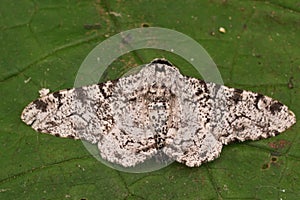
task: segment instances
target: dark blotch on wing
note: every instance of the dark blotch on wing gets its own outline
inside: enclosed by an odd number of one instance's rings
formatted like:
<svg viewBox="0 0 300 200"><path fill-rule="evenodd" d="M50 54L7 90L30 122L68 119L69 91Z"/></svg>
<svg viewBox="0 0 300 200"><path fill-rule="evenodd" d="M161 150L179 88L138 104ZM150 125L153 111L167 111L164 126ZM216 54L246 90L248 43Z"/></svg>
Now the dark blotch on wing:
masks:
<svg viewBox="0 0 300 200"><path fill-rule="evenodd" d="M98 86L100 91L104 98L109 98L111 95L109 93L105 92L106 91L102 88L106 85L103 85L106 83L99 83Z"/></svg>
<svg viewBox="0 0 300 200"><path fill-rule="evenodd" d="M58 105L57 109L61 109L60 108L63 104L62 105L61 100L62 94L59 92L54 92L53 95L57 100L58 98Z"/></svg>
<svg viewBox="0 0 300 200"><path fill-rule="evenodd" d="M48 105L47 103L39 99L33 102L34 105L35 103L36 108L43 111L44 112L46 112L46 109Z"/></svg>
<svg viewBox="0 0 300 200"><path fill-rule="evenodd" d="M277 102L273 103L270 107L270 110L272 114L275 114L276 112L280 112L282 108L283 104L279 102Z"/></svg>
<svg viewBox="0 0 300 200"><path fill-rule="evenodd" d="M265 97L263 96L265 95L259 94L257 94L254 101L254 106L258 109L259 109L258 106L258 102Z"/></svg>
<svg viewBox="0 0 300 200"><path fill-rule="evenodd" d="M198 80L202 87L203 86L204 87L204 91L205 93L209 93L209 92L206 82L203 80Z"/></svg>
<svg viewBox="0 0 300 200"><path fill-rule="evenodd" d="M233 101L237 104L238 102L242 100L242 96L243 90L239 89L234 89L234 92L232 97L231 97Z"/></svg>
<svg viewBox="0 0 300 200"><path fill-rule="evenodd" d="M62 95L62 94L59 93L61 92L54 92L53 95L54 97L60 99Z"/></svg>

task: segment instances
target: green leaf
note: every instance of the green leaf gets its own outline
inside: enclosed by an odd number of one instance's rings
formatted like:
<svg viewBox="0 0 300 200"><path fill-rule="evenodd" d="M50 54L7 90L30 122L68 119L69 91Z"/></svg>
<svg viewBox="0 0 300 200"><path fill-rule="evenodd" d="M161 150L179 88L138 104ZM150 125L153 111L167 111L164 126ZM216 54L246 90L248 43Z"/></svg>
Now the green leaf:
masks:
<svg viewBox="0 0 300 200"><path fill-rule="evenodd" d="M38 90L45 86L53 91L72 87L78 70L83 60L94 47L108 37L120 32L134 28L150 26L169 28L183 33L195 39L206 49L218 66L226 85L259 92L279 100L290 107L300 117L300 22L300 9L299 2L295 0L245 1L208 0L198 1L130 1L61 1L57 0L39 1L19 1L1 0L0 5L0 128L0 161L1 165L0 178L0 199L233 199L297 199L300 195L300 151L299 122L290 129L276 137L252 142L237 143L224 147L220 158L198 168L189 168L181 164L175 163L159 171L142 174L128 174L111 169L100 163L89 154L80 141L57 138L44 134L37 133L20 121L20 115L23 108L38 97ZM172 54L153 50L143 50L121 56L107 72L107 79L117 78L134 66L148 62L155 57L166 57L179 67L186 75L193 75L188 64ZM225 27L226 33L219 33L219 27Z"/></svg>

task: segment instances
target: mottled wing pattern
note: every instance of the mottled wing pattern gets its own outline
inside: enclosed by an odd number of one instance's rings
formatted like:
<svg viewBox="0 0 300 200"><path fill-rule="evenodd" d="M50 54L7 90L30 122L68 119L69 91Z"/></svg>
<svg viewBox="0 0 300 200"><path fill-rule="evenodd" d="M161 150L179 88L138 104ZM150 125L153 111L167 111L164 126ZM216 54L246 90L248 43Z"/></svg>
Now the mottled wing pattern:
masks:
<svg viewBox="0 0 300 200"><path fill-rule="evenodd" d="M111 95L114 85L110 80L109 82L65 90L58 91L38 99L29 104L23 111L21 118L25 123L29 125L38 132L48 133L60 137L68 137L76 139L84 139L92 143L97 143L102 136L104 132L108 132L111 128L113 124L113 120L107 97Z"/></svg>
<svg viewBox="0 0 300 200"><path fill-rule="evenodd" d="M163 153L175 160L191 167L198 166L205 162L212 161L221 154L222 145L234 141L255 140L272 136L284 131L296 122L295 115L284 105L278 101L254 92L245 91L202 81L194 78L186 77L180 74L179 70L167 61L158 59L153 61L136 74L103 83L60 91L44 96L29 104L24 110L21 117L23 121L37 131L61 137L68 137L78 139L83 139L94 144L98 144L100 155L107 160L128 167L134 166L152 156L158 153Z"/></svg>
<svg viewBox="0 0 300 200"><path fill-rule="evenodd" d="M295 115L284 105L278 101L266 96L253 92L221 86L213 83L208 83L207 86L209 89L213 102L211 116L211 131L219 141L225 144L234 141L256 140L269 137L274 136L284 131L295 123L296 121Z"/></svg>
<svg viewBox="0 0 300 200"><path fill-rule="evenodd" d="M265 138L277 135L293 125L296 121L295 115L284 105L278 101L266 96L253 92L231 88L213 83L207 83L193 78L185 77L185 83L182 89L181 101L180 103L183 107L180 126L173 142L165 148L166 154L173 157L179 162L184 163L188 166L198 166L205 162L213 160L220 155L222 145L234 141L257 140L261 138Z"/></svg>

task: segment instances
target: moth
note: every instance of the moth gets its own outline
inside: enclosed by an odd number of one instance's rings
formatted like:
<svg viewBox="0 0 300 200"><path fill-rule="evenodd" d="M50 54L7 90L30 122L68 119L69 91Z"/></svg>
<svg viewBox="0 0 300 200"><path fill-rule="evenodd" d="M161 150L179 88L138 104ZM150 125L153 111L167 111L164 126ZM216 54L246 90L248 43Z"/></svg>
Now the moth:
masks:
<svg viewBox="0 0 300 200"><path fill-rule="evenodd" d="M98 146L100 156L110 162L119 164L125 167L131 167L143 162L160 151L171 158L190 167L195 167L219 157L223 146L235 141L256 140L277 135L292 126L296 121L295 115L287 107L278 101L258 93L232 88L182 75L178 69L165 59L155 59L140 70L138 73L114 80L92 85L58 91L42 97L30 103L22 112L21 119L36 131L66 138L82 139Z"/></svg>

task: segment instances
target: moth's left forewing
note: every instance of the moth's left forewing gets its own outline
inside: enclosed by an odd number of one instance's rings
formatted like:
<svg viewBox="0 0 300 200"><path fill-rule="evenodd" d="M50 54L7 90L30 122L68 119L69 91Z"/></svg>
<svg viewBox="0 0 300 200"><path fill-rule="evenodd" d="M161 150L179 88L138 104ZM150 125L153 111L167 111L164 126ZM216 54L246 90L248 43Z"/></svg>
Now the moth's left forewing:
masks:
<svg viewBox="0 0 300 200"><path fill-rule="evenodd" d="M72 113L72 109L70 107L73 101L73 97L74 89L68 90L63 90L53 93L44 96L32 102L27 106L26 106L21 115L21 118L26 124L31 126L35 130L39 132L50 133L50 129L61 123L61 120ZM78 138L76 135L73 137ZM64 137L64 135L61 136Z"/></svg>

